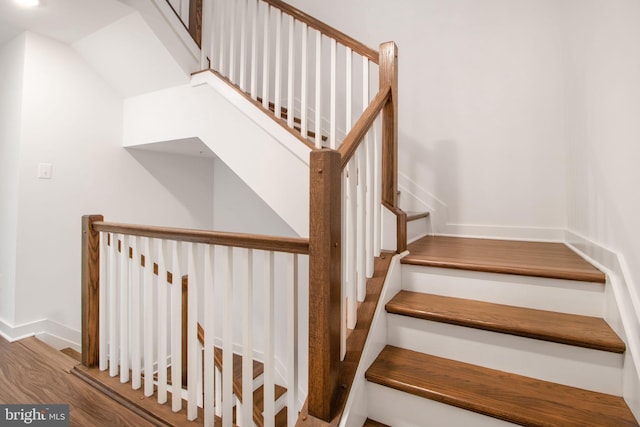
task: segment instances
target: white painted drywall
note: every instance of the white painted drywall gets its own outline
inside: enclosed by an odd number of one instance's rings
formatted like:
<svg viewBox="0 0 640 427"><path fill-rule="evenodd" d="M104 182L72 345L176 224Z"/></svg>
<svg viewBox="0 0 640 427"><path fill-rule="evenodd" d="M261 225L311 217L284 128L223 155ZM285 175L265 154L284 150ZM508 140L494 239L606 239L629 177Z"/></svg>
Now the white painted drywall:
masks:
<svg viewBox="0 0 640 427"><path fill-rule="evenodd" d="M104 214L106 220L111 221L197 228L211 228L213 215L212 187L213 175L212 159L122 149L122 100L114 90L92 70L70 46L28 32L26 38L19 167L17 248L15 326L47 319L77 331L80 327L80 219L83 214ZM39 161L53 164L52 180L44 180L35 178Z"/></svg>
<svg viewBox="0 0 640 427"><path fill-rule="evenodd" d="M221 231L226 231L255 234L265 234L278 236L297 237L297 233L280 217L236 174L220 159L214 159L214 168L213 191L214 196L213 217L213 229Z"/></svg>
<svg viewBox="0 0 640 427"><path fill-rule="evenodd" d="M0 46L0 113L0 321L13 323L15 316L15 286L16 264L16 232L18 220L17 204L18 192L18 168L21 112L22 101L25 35L20 35Z"/></svg>
<svg viewBox="0 0 640 427"><path fill-rule="evenodd" d="M76 42L72 45L88 63L92 65L104 79L116 89L121 96L126 97L187 83L189 79L189 73L184 71L174 59L143 18L139 12L134 12Z"/></svg>
<svg viewBox="0 0 640 427"><path fill-rule="evenodd" d="M627 323L637 325L637 317L640 312L640 243L640 194L638 187L640 176L638 165L640 158L640 128L638 120L640 113L640 51L637 44L640 39L640 3L632 0L614 0L605 2L593 0L566 0L563 19L567 30L565 62L566 70L566 102L568 165L568 227L570 231L618 254L628 291L626 303L635 308L635 320ZM636 385L633 399L636 415L640 415L640 396ZM637 328L626 332L637 342ZM633 378L631 371L626 378Z"/></svg>
<svg viewBox="0 0 640 427"><path fill-rule="evenodd" d="M317 2L291 0L292 4L375 48L382 42L393 40L399 45L399 119L400 171L447 206L447 223L455 225L457 233L491 231L497 227L540 230L561 229L566 227L564 119L564 90L561 39L562 23L558 21L558 0L452 0L411 0L391 3L381 0L329 1Z"/></svg>
<svg viewBox="0 0 640 427"><path fill-rule="evenodd" d="M283 219L299 235L308 237L309 205L309 172L307 163L295 153L249 118L218 91L209 85L192 86L185 85L128 98L124 105L124 145L130 147L166 141L197 137ZM300 141L299 146L305 147ZM242 97L234 91L237 97Z"/></svg>

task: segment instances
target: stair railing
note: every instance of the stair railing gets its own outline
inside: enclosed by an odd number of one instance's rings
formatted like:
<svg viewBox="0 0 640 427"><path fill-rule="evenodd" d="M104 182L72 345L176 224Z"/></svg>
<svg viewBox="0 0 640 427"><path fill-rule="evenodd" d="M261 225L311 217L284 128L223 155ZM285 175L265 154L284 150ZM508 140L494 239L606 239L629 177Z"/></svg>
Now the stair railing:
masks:
<svg viewBox="0 0 640 427"><path fill-rule="evenodd" d="M202 32L202 14L203 0L165 0L169 5L175 14L181 21L193 39L199 47L201 46Z"/></svg>
<svg viewBox="0 0 640 427"><path fill-rule="evenodd" d="M396 216L396 251L401 252L406 249L406 214L397 207L397 47L392 41L380 46L380 89L338 149L319 149L311 151L310 168L310 209L309 258L310 262L309 297L309 372L308 411L310 415L325 421L331 421L342 408L347 393L340 393L340 360L344 357L347 330L355 327L357 304L365 299L367 278L373 276L373 259L380 254L383 225L381 219L383 206Z"/></svg>
<svg viewBox="0 0 640 427"><path fill-rule="evenodd" d="M203 31L200 68L213 70L262 105L265 110L271 110L277 119L290 128L296 130L318 148L326 145L335 149L350 130L356 117L367 107L377 74L378 52L284 2L279 0L203 0Z"/></svg>
<svg viewBox="0 0 640 427"><path fill-rule="evenodd" d="M274 237L107 223L102 216L83 216L82 361L85 366L105 371L136 389L143 389L146 396L155 396L159 404L171 403L173 412L181 411L186 399L186 419L195 420L203 410L205 425L213 426L217 417L222 417L222 425L254 425L253 394L254 390L253 363L256 358L254 322L262 324L264 376L264 409L265 425L272 425L279 409L275 405L274 386L286 382L287 425L294 426L300 409L298 398L298 257L309 252L308 239ZM276 312L285 312L287 320L285 365L286 378L277 378L275 346L274 316ZM242 396L233 396L233 353L242 355ZM183 391L183 344L186 335L186 390ZM214 364L214 353L222 351L221 367ZM259 285L264 298L254 298L254 291ZM186 302L181 284L188 281ZM263 319L253 319L254 313L263 313ZM283 277L285 289L274 279ZM185 332L183 326L184 310L187 310ZM254 277L254 271L261 271L260 278ZM240 324L240 332L234 330L234 324ZM234 299L239 297L240 303L234 305ZM243 344L238 348L239 335ZM202 330L216 332L203 334Z"/></svg>

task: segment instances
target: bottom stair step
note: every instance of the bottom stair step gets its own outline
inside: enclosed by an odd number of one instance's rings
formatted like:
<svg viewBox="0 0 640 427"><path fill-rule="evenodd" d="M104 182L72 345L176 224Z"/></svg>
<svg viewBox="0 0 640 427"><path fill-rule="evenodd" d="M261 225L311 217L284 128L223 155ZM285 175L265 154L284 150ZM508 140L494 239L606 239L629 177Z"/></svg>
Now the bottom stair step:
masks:
<svg viewBox="0 0 640 427"><path fill-rule="evenodd" d="M525 426L599 427L608 426L614 427L639 426L623 398L543 381L412 351L387 345L367 371L366 376L368 381L408 393Z"/></svg>

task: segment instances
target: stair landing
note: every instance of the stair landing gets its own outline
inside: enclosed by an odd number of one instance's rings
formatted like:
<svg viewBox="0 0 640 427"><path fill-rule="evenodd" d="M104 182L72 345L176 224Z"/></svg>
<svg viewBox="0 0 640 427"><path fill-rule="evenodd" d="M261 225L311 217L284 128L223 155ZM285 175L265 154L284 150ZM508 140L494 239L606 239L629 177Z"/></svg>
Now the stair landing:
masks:
<svg viewBox="0 0 640 427"><path fill-rule="evenodd" d="M408 247L410 254L403 259L401 263L433 267L449 268L508 274L513 274L601 283L605 283L605 275L565 245L561 243L535 242L434 236L427 236L412 243Z"/></svg>

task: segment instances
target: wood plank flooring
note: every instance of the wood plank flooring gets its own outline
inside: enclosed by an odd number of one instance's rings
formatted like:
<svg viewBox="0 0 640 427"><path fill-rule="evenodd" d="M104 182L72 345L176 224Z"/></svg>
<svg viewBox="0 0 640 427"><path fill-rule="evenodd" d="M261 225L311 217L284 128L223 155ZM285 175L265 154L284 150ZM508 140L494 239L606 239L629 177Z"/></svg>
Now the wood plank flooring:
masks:
<svg viewBox="0 0 640 427"><path fill-rule="evenodd" d="M385 305L387 312L406 316L520 336L617 353L625 353L625 344L602 318L591 317L511 306L472 300L406 291L401 291Z"/></svg>
<svg viewBox="0 0 640 427"><path fill-rule="evenodd" d="M369 381L416 395L526 426L591 427L637 427L638 424L622 398L538 380L394 347L387 345L365 375Z"/></svg>
<svg viewBox="0 0 640 427"><path fill-rule="evenodd" d="M579 256L568 247L562 243L530 242L450 237L442 236L427 236L409 245L408 249L410 254L403 259L401 263L437 267L452 268L500 273L528 275L532 276L605 283L605 275Z"/></svg>
<svg viewBox="0 0 640 427"><path fill-rule="evenodd" d="M122 426L141 427L154 425L101 393L81 380L70 374L71 370L78 362L35 338L28 338L18 342L10 343L0 337L0 402L7 404L52 404L57 403L70 405L70 426Z"/></svg>

